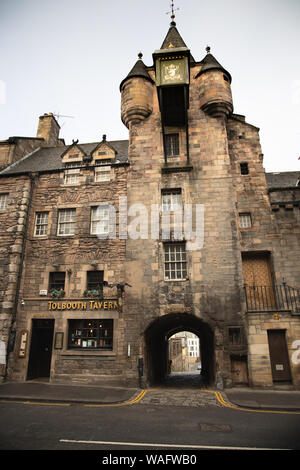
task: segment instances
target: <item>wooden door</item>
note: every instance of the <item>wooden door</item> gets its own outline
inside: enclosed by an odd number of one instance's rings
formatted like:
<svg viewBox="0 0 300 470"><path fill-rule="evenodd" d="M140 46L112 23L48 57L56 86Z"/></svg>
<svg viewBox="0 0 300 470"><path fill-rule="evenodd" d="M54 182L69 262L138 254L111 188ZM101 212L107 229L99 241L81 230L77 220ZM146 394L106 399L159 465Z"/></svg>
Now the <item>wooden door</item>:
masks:
<svg viewBox="0 0 300 470"><path fill-rule="evenodd" d="M273 380L275 382L291 382L291 374L288 353L285 334L285 330L268 330L268 338L270 357L271 365Z"/></svg>
<svg viewBox="0 0 300 470"><path fill-rule="evenodd" d="M242 262L244 283L246 287L248 306L250 310L266 310L270 308L274 308L276 304L275 301L275 294L273 286L272 276L270 264L270 258L268 254L264 253L244 253L242 256Z"/></svg>
<svg viewBox="0 0 300 470"><path fill-rule="evenodd" d="M54 327L54 319L32 319L32 328L31 343L28 367L27 379L32 379L42 377L50 377L50 370L52 354L52 347Z"/></svg>
<svg viewBox="0 0 300 470"><path fill-rule="evenodd" d="M242 384L248 384L248 379L247 362L247 358L243 356L239 357L231 357L231 372L233 385Z"/></svg>

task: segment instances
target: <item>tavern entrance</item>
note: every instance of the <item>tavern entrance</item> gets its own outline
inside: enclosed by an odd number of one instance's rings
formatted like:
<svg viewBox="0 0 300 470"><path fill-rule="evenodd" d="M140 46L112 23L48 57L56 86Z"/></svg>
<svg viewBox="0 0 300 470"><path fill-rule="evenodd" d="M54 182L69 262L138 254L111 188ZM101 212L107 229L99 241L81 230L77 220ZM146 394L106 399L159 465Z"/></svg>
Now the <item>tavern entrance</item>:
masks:
<svg viewBox="0 0 300 470"><path fill-rule="evenodd" d="M52 349L54 326L54 319L32 319L32 331L27 378L28 380L33 379L50 377L50 370L52 353Z"/></svg>
<svg viewBox="0 0 300 470"><path fill-rule="evenodd" d="M214 384L215 376L214 337L212 330L209 325L193 315L179 313L177 314L168 314L155 320L147 329L145 333L146 354L145 355L145 372L147 375L147 380L150 385L159 384L188 386L192 383L189 377L191 374L186 373L186 380L183 379L185 374L181 374L181 379L178 381L172 379L169 350L170 351L169 339L179 332L190 332L195 334L200 339L200 347L201 367L195 372L199 377L199 381L194 381L194 385Z"/></svg>

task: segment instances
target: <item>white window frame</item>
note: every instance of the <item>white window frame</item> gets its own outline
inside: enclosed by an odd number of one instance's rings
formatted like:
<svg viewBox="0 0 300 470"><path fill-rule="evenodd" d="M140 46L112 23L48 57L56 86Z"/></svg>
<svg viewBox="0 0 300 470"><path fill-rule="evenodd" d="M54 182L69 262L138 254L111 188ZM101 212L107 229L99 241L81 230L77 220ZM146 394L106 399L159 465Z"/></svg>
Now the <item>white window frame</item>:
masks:
<svg viewBox="0 0 300 470"><path fill-rule="evenodd" d="M111 166L107 166L99 166L95 167L95 176L94 181L97 182L106 182L111 180Z"/></svg>
<svg viewBox="0 0 300 470"><path fill-rule="evenodd" d="M58 218L58 222L57 235L60 236L70 236L75 234L76 213L76 209L71 208L73 209L60 209L59 211Z"/></svg>
<svg viewBox="0 0 300 470"><path fill-rule="evenodd" d="M102 204L104 205L99 205L91 208L91 218L90 233L93 235L108 235L109 233L109 217L110 213L109 206L108 204Z"/></svg>
<svg viewBox="0 0 300 470"><path fill-rule="evenodd" d="M175 281L179 280L181 281L186 279L187 274L187 270L186 249L185 243L166 243L164 246L164 264L165 280Z"/></svg>
<svg viewBox="0 0 300 470"><path fill-rule="evenodd" d="M247 228L251 228L252 226L252 222L251 213L239 213L239 225L241 229Z"/></svg>
<svg viewBox="0 0 300 470"><path fill-rule="evenodd" d="M0 211L5 211L7 209L8 201L8 193L3 193L1 194L0 195Z"/></svg>
<svg viewBox="0 0 300 470"><path fill-rule="evenodd" d="M180 210L182 206L182 198L181 189L171 189L169 190L163 190L161 195L162 199L162 212L169 212L177 210Z"/></svg>
<svg viewBox="0 0 300 470"><path fill-rule="evenodd" d="M41 211L36 213L35 221L34 236L40 237L42 236L46 236L47 234L48 224L48 220L49 212L43 211Z"/></svg>
<svg viewBox="0 0 300 470"><path fill-rule="evenodd" d="M65 185L69 185L78 184L78 176L80 173L80 169L78 168L73 168L65 170L64 175L64 183Z"/></svg>

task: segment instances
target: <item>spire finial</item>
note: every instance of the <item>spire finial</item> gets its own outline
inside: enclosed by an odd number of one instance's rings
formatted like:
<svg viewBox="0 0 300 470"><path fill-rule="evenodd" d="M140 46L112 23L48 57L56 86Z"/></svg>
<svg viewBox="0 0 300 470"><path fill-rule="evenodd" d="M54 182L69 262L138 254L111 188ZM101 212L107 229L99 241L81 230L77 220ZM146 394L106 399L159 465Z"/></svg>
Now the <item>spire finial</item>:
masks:
<svg viewBox="0 0 300 470"><path fill-rule="evenodd" d="M138 54L138 58L141 60L143 56L142 52L139 52Z"/></svg>
<svg viewBox="0 0 300 470"><path fill-rule="evenodd" d="M175 13L173 12L177 10L179 10L179 8L177 8L174 10L174 4L173 0L172 0L170 5L171 9L172 10L166 13L169 14L171 13L171 21L170 25L172 26L176 26L176 22L174 21L175 19Z"/></svg>
<svg viewBox="0 0 300 470"><path fill-rule="evenodd" d="M210 46L207 46L206 49L207 54L209 54L211 49Z"/></svg>

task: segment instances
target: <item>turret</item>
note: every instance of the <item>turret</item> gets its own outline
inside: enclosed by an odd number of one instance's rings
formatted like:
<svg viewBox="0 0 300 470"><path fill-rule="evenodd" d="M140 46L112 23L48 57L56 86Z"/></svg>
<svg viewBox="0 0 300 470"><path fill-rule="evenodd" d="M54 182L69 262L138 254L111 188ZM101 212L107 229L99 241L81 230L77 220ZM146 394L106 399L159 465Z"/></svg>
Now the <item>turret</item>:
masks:
<svg viewBox="0 0 300 470"><path fill-rule="evenodd" d="M139 122L147 118L152 113L153 107L153 81L149 74L145 65L142 60L142 53L139 54L139 59L127 76L120 84L121 98L121 118L126 127L129 128L129 124L130 122L134 123Z"/></svg>
<svg viewBox="0 0 300 470"><path fill-rule="evenodd" d="M231 76L214 57L210 52L210 47L206 48L207 53L206 57L201 62L201 68L195 78L199 81L200 105L201 109L210 116L217 117L224 117L230 115L233 111L233 107L231 89Z"/></svg>

